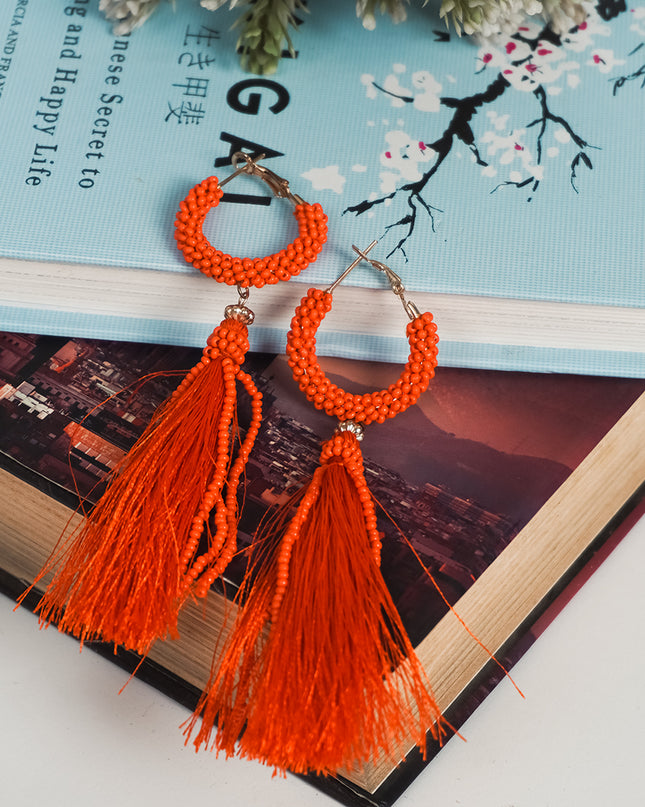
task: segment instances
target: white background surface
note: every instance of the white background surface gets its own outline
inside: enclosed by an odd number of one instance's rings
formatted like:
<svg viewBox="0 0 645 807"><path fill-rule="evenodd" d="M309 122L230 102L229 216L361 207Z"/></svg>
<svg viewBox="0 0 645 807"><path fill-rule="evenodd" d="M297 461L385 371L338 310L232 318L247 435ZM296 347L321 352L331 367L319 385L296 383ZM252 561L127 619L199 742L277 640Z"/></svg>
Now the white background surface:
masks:
<svg viewBox="0 0 645 807"><path fill-rule="evenodd" d="M643 637L645 546L645 522L643 518L512 671L527 698L522 701L508 681L503 681L461 730L468 742L453 738L397 803L397 807L602 807L613 804L629 807L643 804L643 754L645 747L643 703L645 656ZM77 642L52 630L38 632L36 618L22 609L12 614L12 601L0 596L0 792L7 807L37 804L49 807L135 805L203 805L241 807L332 807L336 802L296 778L272 779L271 771L253 763L222 759L184 747L178 727L188 712L142 682L132 680L121 695L116 694L127 677L123 671L87 650L79 655Z"/></svg>

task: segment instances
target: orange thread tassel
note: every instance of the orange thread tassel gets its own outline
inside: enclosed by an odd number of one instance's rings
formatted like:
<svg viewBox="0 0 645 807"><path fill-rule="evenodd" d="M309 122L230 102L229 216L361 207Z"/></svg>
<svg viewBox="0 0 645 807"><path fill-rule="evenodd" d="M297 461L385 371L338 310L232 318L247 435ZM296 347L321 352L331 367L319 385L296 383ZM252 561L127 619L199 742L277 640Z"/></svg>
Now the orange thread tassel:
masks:
<svg viewBox="0 0 645 807"><path fill-rule="evenodd" d="M117 469L106 490L81 527L50 560L31 586L35 585L54 567L55 573L36 609L43 623L57 622L59 629L85 640L101 639L145 654L156 638L176 637L178 609L193 587L197 595L204 595L215 576L221 572L233 553L237 519L236 488L258 428L261 412L261 395L240 368L248 347L246 324L227 318L214 330L200 360L166 402L157 411L148 427ZM226 494L224 489L231 462L236 420L236 378L240 378L252 398L252 422L235 461ZM205 553L194 559L204 532L208 545ZM207 519L213 509L215 529L212 535Z"/></svg>
<svg viewBox="0 0 645 807"><path fill-rule="evenodd" d="M282 511L260 539L261 555L251 567L241 589L243 604L222 655L216 659L208 685L186 730L188 737L203 718L193 744L213 745L218 752L255 759L281 770L330 774L348 766L363 765L383 753L398 762L407 750L399 744L408 737L424 750L428 728L439 739L443 733L443 723L422 669L380 573L380 535L377 530L374 503L364 478L362 457L356 436L343 430L322 446L321 465L300 497L295 517Z"/></svg>

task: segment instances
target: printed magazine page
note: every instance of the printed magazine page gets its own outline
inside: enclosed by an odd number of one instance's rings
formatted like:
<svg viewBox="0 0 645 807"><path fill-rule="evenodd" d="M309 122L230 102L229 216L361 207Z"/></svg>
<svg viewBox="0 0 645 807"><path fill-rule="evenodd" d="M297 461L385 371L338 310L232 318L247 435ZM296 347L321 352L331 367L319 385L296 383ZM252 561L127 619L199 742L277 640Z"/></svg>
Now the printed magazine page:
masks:
<svg viewBox="0 0 645 807"><path fill-rule="evenodd" d="M408 545L408 540L439 583L443 593L453 605L509 543L645 388L645 381L439 368L430 389L415 406L391 421L367 427L362 446L368 486L381 507L379 528L384 532L382 572L414 645L420 641L448 610ZM194 349L12 334L0 335L0 451L66 489L97 498L104 475L112 469L142 431L156 409L201 354ZM263 423L247 467L239 541L245 546L268 508L285 502L308 479L318 464L321 443L332 434L336 421L313 408L299 392L284 358L256 353L248 363L264 400ZM356 392L387 386L397 375L393 365L325 358L324 370L335 383ZM231 583L239 581L244 561L241 555L226 574ZM240 422L243 427L245 399L240 395ZM145 374L154 375L146 384L139 384Z"/></svg>

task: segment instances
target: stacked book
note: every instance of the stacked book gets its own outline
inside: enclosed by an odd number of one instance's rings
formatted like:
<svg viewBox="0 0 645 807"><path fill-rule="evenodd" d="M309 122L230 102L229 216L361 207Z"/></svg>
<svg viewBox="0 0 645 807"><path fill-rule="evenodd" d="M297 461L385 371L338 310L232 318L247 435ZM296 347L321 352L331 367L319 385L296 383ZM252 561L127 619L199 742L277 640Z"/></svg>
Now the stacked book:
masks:
<svg viewBox="0 0 645 807"><path fill-rule="evenodd" d="M645 165L637 147L645 120L641 84L645 27L634 11L598 12L566 36L556 37L535 21L486 45L433 33L427 18L394 28L386 20L372 33L346 23L336 1L300 26L297 58L283 60L279 73L269 79L246 75L238 68L227 10L211 13L192 4L162 5L145 26L128 37L115 36L93 5L75 23L59 4L33 1L0 11L0 35L6 39L0 75L2 225L0 239L0 577L3 590L16 596L41 568L82 497L89 502L185 370L194 364L208 335L236 294L188 266L172 242L173 221L179 202L201 178L230 175L232 153L244 150L290 181L293 192L322 205L330 219L328 247L300 278L252 292L252 350L246 367L265 397L264 422L247 471L240 540L247 545L261 517L316 467L320 446L334 427L298 393L282 353L293 308L309 286L327 287L353 259L352 245L379 241L372 254L399 273L418 308L434 312L440 334L440 368L419 405L368 434L363 446L369 487L402 533L383 517L385 579L446 717L458 728L503 674L456 617L507 667L511 667L585 574L585 563L608 552L622 534L618 526L641 499L645 477L645 282L643 275L642 191ZM361 392L391 384L406 357L405 316L381 277L364 265L334 295L334 312L318 333L324 371L339 386ZM138 673L192 706L207 677L226 605L222 586L212 589L205 607L185 608L178 641L157 643ZM267 255L292 240L290 204L241 176L203 226L213 244L231 254ZM413 751L402 769L382 760L366 770L346 770L315 783L346 803L389 804L424 765ZM235 563L224 581L229 590L239 583L242 567ZM128 392L142 375L160 372L135 395ZM139 659L123 652L116 659L134 669ZM416 555L440 584L440 597Z"/></svg>

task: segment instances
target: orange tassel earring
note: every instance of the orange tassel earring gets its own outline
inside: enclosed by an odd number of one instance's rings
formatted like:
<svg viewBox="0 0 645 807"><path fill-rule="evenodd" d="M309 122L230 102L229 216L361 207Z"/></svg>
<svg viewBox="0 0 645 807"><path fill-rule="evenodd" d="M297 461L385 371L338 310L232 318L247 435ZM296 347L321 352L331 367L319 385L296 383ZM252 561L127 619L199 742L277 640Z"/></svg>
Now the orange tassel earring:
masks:
<svg viewBox="0 0 645 807"><path fill-rule="evenodd" d="M241 610L220 657L215 660L211 679L186 730L190 735L202 717L194 742L197 747L211 744L218 751L259 760L280 770L326 774L376 760L381 753L399 762L407 750L400 745L409 736L425 751L427 730L440 739L444 731L441 714L380 572L381 535L377 528L375 506L365 480L360 446L364 425L383 422L410 407L427 387L436 367L436 327L430 313L421 313L406 299L400 278L385 265L366 257L375 242L358 258L328 290L310 289L297 308L288 334L287 351L295 380L314 406L341 420L334 436L322 446L321 463L306 487L258 536L256 553L240 591ZM409 359L398 381L381 391L356 396L339 388L326 378L315 354L317 328L331 308L333 289L362 258L385 273L408 314Z"/></svg>
<svg viewBox="0 0 645 807"><path fill-rule="evenodd" d="M217 281L238 286L239 302L226 308L224 321L213 331L201 359L155 414L147 429L115 471L104 494L76 534L69 537L36 578L34 586L54 568L54 575L36 609L44 623L56 622L60 629L85 640L100 639L145 654L156 639L177 635L177 615L183 601L191 594L203 597L235 553L238 521L237 488L261 422L261 396L250 377L241 368L249 346L247 326L253 322L253 313L246 305L250 286L259 287L295 276L315 260L326 240L326 217L319 204L310 205L291 193L287 182L242 152L233 156L234 174L221 182L213 176L194 187L182 203L176 219L176 241L186 260ZM265 258L233 258L212 247L201 230L206 214L221 201L223 185L242 172L257 176L268 183L275 195L292 200L300 234L286 249ZM237 381L251 398L251 421L235 457Z"/></svg>

